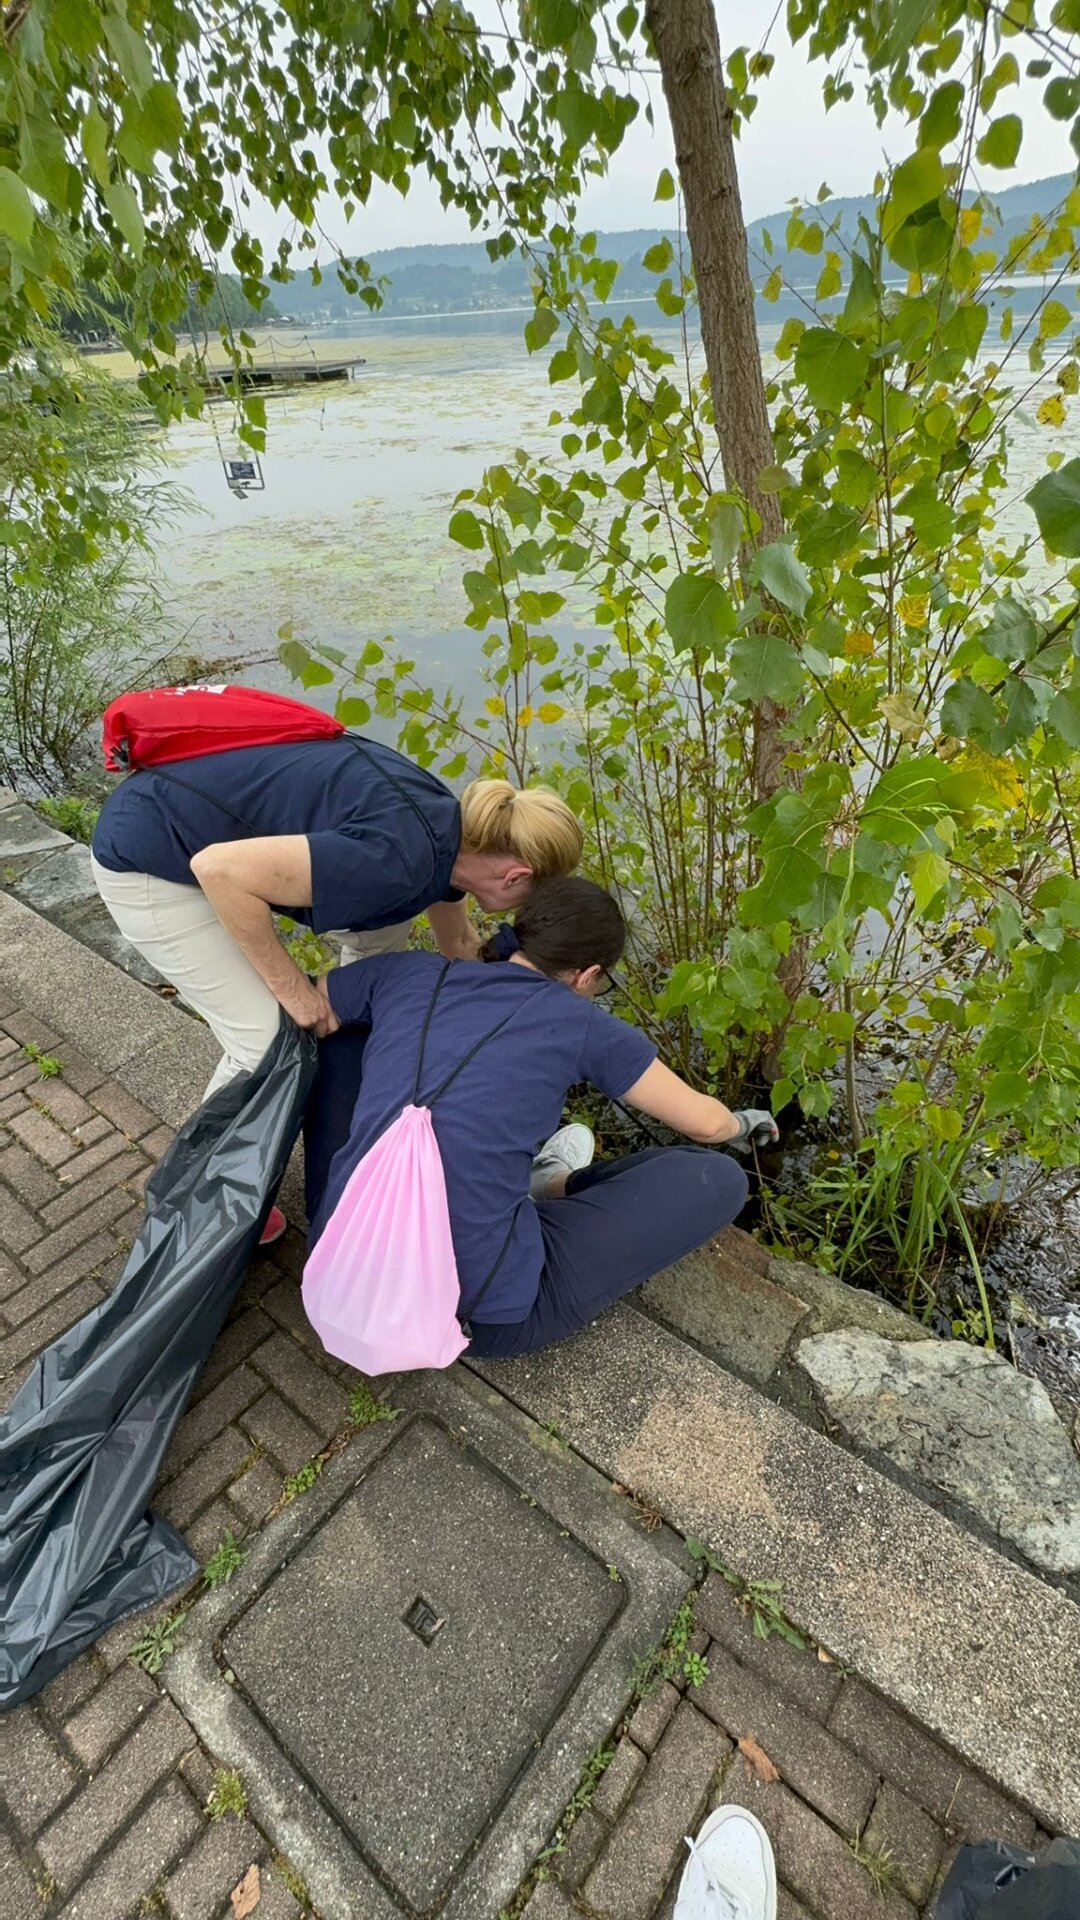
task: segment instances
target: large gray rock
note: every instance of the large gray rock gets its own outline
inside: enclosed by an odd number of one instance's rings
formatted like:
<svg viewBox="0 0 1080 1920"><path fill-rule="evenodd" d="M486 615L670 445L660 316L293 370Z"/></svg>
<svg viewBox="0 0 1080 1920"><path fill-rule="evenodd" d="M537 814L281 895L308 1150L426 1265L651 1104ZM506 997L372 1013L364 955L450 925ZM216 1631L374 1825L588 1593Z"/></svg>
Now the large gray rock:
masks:
<svg viewBox="0 0 1080 1920"><path fill-rule="evenodd" d="M847 1328L800 1341L796 1354L824 1411L854 1443L880 1451L900 1467L965 1505L1037 1566L1057 1574L1080 1571L1080 1462L1043 1386L994 1355L959 1342L903 1343Z"/></svg>
<svg viewBox="0 0 1080 1920"><path fill-rule="evenodd" d="M0 808L0 861L6 861L30 854L49 851L69 844L68 836L51 827L24 802L17 800ZM10 790L2 789L5 794Z"/></svg>

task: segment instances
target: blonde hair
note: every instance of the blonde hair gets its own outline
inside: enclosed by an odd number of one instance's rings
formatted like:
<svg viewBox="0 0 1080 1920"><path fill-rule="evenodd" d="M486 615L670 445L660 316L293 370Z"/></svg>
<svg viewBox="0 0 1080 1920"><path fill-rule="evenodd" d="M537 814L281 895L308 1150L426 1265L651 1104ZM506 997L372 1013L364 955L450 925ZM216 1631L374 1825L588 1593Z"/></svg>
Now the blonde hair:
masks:
<svg viewBox="0 0 1080 1920"><path fill-rule="evenodd" d="M580 862L583 849L583 832L575 815L552 789L542 786L519 789L503 779L476 779L467 786L461 800L462 852L515 855L539 880L572 872Z"/></svg>

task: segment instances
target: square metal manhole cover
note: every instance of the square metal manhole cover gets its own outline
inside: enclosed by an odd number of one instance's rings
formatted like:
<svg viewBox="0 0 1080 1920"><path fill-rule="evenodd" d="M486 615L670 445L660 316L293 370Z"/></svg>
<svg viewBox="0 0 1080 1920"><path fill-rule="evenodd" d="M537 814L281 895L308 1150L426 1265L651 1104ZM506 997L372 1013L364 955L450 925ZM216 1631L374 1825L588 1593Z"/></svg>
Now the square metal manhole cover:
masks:
<svg viewBox="0 0 1080 1920"><path fill-rule="evenodd" d="M669 1546L634 1529L593 1470L479 1383L422 1375L395 1394L407 1417L365 1431L329 1462L317 1483L262 1531L233 1582L200 1600L162 1677L219 1762L241 1770L255 1817L303 1875L325 1920L381 1920L438 1913L445 1920L495 1920L554 1827L594 1746L607 1735L626 1701L634 1662L659 1640L689 1581Z"/></svg>
<svg viewBox="0 0 1080 1920"><path fill-rule="evenodd" d="M474 1453L463 1451L433 1422L414 1421L225 1638L222 1654L253 1706L379 1872L410 1905L424 1911L435 1902L533 1750L542 1742L562 1703L620 1608L620 1590L597 1560Z"/></svg>

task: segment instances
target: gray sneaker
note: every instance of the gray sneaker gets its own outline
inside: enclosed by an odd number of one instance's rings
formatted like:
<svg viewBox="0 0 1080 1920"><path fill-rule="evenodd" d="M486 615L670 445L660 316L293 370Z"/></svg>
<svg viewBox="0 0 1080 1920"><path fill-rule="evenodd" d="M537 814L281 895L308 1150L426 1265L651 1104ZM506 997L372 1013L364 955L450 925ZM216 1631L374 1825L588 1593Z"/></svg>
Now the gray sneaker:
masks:
<svg viewBox="0 0 1080 1920"><path fill-rule="evenodd" d="M529 1191L533 1201L544 1199L551 1181L557 1174L567 1174L590 1165L595 1155L595 1140L592 1131L584 1124L574 1123L560 1129L548 1140L534 1160Z"/></svg>
<svg viewBox="0 0 1080 1920"><path fill-rule="evenodd" d="M713 1812L705 1821L695 1840L686 1840L691 1853L682 1878L672 1920L777 1920L777 1896L774 1857L769 1839L758 1818L739 1806L724 1806Z"/></svg>

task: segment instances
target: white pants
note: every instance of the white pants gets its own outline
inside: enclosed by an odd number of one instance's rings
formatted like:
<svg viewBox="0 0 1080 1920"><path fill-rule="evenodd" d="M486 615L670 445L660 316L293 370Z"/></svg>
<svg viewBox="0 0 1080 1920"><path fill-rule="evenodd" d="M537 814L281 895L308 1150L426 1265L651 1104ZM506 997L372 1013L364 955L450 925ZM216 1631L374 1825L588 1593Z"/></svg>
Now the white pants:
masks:
<svg viewBox="0 0 1080 1920"><path fill-rule="evenodd" d="M168 882L147 874L110 871L92 859L92 871L99 893L120 932L205 1021L223 1049L223 1056L206 1090L207 1097L238 1074L256 1067L277 1033L281 1011L276 998L223 924L200 887ZM404 949L410 923L369 932L346 932L343 959L354 960L374 953Z"/></svg>

